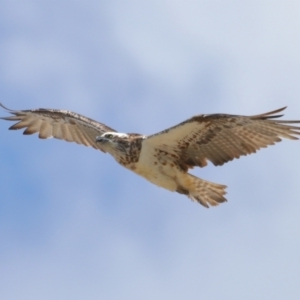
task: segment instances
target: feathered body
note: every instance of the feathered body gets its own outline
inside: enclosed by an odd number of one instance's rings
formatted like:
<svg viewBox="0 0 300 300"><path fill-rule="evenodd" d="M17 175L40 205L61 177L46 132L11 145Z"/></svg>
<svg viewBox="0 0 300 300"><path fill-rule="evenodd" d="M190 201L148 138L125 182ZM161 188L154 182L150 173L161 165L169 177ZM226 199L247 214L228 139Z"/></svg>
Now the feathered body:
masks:
<svg viewBox="0 0 300 300"><path fill-rule="evenodd" d="M19 122L9 128L16 129L26 128L24 134L39 133L39 138L48 138L52 137L90 146L112 155L121 165L160 187L183 194L207 207L217 205L225 201L225 185L215 184L196 177L188 173L189 168L206 166L208 160L218 166L241 156L254 153L261 148L274 144L283 138L296 139L295 135L300 135L300 127L292 125L300 121L273 120L282 116L277 114L286 108L282 108L277 110L263 114L251 116L245 116L221 114L199 115L191 118L175 126L153 135L147 136L139 134L132 134L120 133L103 124L75 113L62 110L44 109L15 111L7 109L12 115L1 119Z"/></svg>

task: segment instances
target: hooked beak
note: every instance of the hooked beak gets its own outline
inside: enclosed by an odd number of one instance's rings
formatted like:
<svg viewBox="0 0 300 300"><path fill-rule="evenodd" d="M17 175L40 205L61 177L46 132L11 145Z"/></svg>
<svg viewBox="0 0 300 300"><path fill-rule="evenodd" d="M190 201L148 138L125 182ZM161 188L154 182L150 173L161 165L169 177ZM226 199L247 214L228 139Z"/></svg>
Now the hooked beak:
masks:
<svg viewBox="0 0 300 300"><path fill-rule="evenodd" d="M97 136L96 139L96 143L100 142L101 143L106 142L109 140L106 138L101 136Z"/></svg>

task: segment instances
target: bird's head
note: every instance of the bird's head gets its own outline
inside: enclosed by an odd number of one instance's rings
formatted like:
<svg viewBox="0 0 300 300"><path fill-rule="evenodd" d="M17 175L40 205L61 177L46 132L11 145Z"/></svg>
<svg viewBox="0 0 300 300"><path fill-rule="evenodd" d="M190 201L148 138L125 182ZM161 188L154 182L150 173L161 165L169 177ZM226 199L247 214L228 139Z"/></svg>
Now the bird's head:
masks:
<svg viewBox="0 0 300 300"><path fill-rule="evenodd" d="M109 153L115 157L120 155L122 152L126 153L126 148L128 144L128 138L129 138L128 134L115 132L106 132L100 136L96 137L96 142L99 143L102 150Z"/></svg>

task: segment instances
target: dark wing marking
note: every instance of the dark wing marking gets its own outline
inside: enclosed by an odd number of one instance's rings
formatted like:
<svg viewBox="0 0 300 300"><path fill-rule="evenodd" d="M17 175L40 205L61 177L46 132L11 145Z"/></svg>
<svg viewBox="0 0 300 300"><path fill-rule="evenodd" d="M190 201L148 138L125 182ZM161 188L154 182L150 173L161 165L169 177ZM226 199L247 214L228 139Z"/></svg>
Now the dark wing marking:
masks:
<svg viewBox="0 0 300 300"><path fill-rule="evenodd" d="M43 139L52 138L52 137L65 140L69 142L76 142L76 143L102 150L100 147L100 143L96 143L96 137L106 132L116 132L115 130L103 124L78 114L65 110L45 109L23 110L18 111L9 109L5 107L0 103L1 106L14 116L4 117L0 118L1 119L12 121L19 121L8 129L15 130L26 128L23 134L27 135L37 133L39 134L39 138Z"/></svg>
<svg viewBox="0 0 300 300"><path fill-rule="evenodd" d="M156 134L150 136L143 142L148 145L173 154L179 165L186 170L190 167L197 166L203 167L207 165L207 160L211 161L214 165L222 165L227 162L244 155L254 153L258 150L281 141L281 138L293 139L299 139L294 135L300 135L300 127L291 125L296 123L299 124L299 120L295 121L275 120L283 115L275 115L284 110L286 107L280 109L259 115L249 116L230 115L222 114L199 115L191 118L175 126Z"/></svg>

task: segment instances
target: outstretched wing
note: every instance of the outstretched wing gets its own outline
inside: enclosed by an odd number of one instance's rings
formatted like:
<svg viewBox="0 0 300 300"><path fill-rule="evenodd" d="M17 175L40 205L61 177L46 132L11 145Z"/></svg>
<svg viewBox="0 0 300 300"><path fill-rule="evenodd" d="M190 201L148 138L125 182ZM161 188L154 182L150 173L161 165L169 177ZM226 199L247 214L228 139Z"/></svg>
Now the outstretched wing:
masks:
<svg viewBox="0 0 300 300"><path fill-rule="evenodd" d="M254 153L261 148L280 142L281 138L296 139L295 135L300 135L300 127L291 125L297 123L299 125L300 121L272 120L283 115L275 115L284 110L286 107L260 115L248 116L231 115L221 114L199 115L191 118L175 126L156 134L149 136L143 143L148 145L173 154L179 165L186 170L194 166L198 166L203 167L207 165L207 160L211 161L214 165L222 165L227 162L244 155Z"/></svg>
<svg viewBox="0 0 300 300"><path fill-rule="evenodd" d="M12 116L0 118L1 119L12 121L19 121L8 129L15 130L26 128L23 134L27 135L37 133L39 134L39 138L43 139L52 138L62 139L69 142L75 142L86 146L90 146L96 149L99 149L103 151L100 147L100 143L96 143L96 137L106 132L115 132L115 130L103 124L78 114L65 110L45 109L23 110L18 111L9 109L5 107L0 103L0 106L7 110Z"/></svg>

